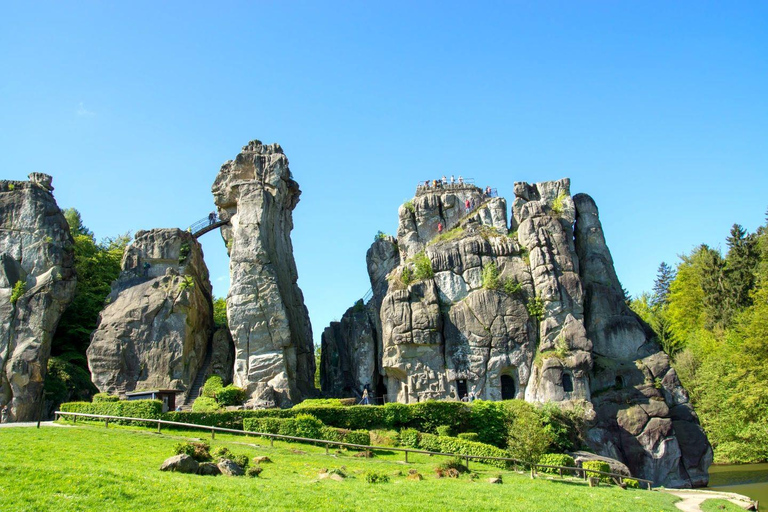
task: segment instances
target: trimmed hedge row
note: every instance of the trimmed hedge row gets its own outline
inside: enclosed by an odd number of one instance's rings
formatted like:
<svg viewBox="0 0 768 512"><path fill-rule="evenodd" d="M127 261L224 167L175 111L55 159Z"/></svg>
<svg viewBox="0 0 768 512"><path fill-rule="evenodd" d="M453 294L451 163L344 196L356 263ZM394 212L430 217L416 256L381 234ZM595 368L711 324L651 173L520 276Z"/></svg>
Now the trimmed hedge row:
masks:
<svg viewBox="0 0 768 512"><path fill-rule="evenodd" d="M294 418L247 418L243 420L244 430L248 431L283 435L322 440L335 441L370 446L370 433L365 430L350 430L331 427L325 425L318 419L306 414L302 414Z"/></svg>
<svg viewBox="0 0 768 512"><path fill-rule="evenodd" d="M491 445L474 441L470 441L454 437L439 436L425 433L421 433L413 429L405 429L400 432L400 441L401 445L433 452L454 453L464 455L486 456L493 457L510 457L506 451ZM510 466L509 462L496 460L485 460L484 463L506 469Z"/></svg>
<svg viewBox="0 0 768 512"><path fill-rule="evenodd" d="M604 472L612 472L609 464L605 462L598 460L589 460L582 463L582 467L583 469L599 471ZM586 471L586 477L598 477L601 482L609 483L612 481L611 477L597 473L594 473L590 471Z"/></svg>
<svg viewBox="0 0 768 512"><path fill-rule="evenodd" d="M161 419L163 403L158 400L121 400L119 401L85 402L71 402L61 404L60 409L63 412L68 412L129 417L136 418ZM139 424L135 422L126 422L119 420L114 420L115 423L122 424ZM155 424L148 423L143 426L150 426ZM102 421L100 420L86 420L89 421Z"/></svg>
<svg viewBox="0 0 768 512"><path fill-rule="evenodd" d="M545 465L556 466L575 467L575 462L572 456L565 454L558 454L545 454L540 457L538 463ZM538 470L544 473L555 474L559 474L559 470L552 468L538 468ZM569 471L563 474L570 474L574 473L573 471Z"/></svg>

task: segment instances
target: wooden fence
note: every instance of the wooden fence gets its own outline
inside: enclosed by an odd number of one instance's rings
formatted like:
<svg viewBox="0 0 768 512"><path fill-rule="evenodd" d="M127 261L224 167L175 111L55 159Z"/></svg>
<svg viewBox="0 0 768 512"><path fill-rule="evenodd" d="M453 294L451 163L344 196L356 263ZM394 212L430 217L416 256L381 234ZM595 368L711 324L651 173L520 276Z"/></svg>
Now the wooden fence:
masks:
<svg viewBox="0 0 768 512"><path fill-rule="evenodd" d="M512 458L437 452L410 448L361 445L336 441L322 440L277 434L256 432L195 424L155 419L126 417L92 414L56 411L54 415L55 419L66 416L72 417L75 423L78 417L104 421L105 427L109 426L110 421L122 421L148 423L157 423L157 433L160 433L163 425L210 431L213 440L216 432L243 435L249 435L265 437L269 438L272 447L275 439L281 440L306 442L325 446L327 455L331 446L335 446L365 450L392 451L404 452L405 461L407 464L409 453L444 456L463 459L468 468L470 460L481 461L487 460L504 461L515 467L531 468L532 475L536 475L539 469L555 469L562 478L566 472L586 479L597 475L609 477L616 483L621 485L625 479L635 480L639 483L645 484L647 489L651 490L653 482L649 480L626 476L621 474L582 468L531 463Z"/></svg>

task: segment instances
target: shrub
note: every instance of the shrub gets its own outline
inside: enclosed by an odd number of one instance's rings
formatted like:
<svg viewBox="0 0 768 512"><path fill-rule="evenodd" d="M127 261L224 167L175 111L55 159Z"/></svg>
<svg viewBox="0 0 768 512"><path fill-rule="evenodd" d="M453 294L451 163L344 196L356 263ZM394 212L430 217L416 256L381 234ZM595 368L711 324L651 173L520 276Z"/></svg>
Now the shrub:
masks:
<svg viewBox="0 0 768 512"><path fill-rule="evenodd" d="M452 458L443 462L437 466L436 471L441 470L445 472L449 470L454 470L458 473L461 474L465 473L469 471L468 467L463 463L462 459L458 458Z"/></svg>
<svg viewBox="0 0 768 512"><path fill-rule="evenodd" d="M222 378L217 375L213 375L207 379L203 387L201 395L208 398L216 398L216 393L224 388Z"/></svg>
<svg viewBox="0 0 768 512"><path fill-rule="evenodd" d="M542 419L537 409L532 405L521 400L511 400L506 403L511 419L508 429L507 441L509 451L512 457L527 462L535 462L546 450L551 443L552 437L545 429Z"/></svg>
<svg viewBox="0 0 768 512"><path fill-rule="evenodd" d="M419 448L424 450L445 453L454 453L464 455L468 455L505 458L509 456L505 451L497 447L482 443L463 440L458 438L450 437L444 437L421 433L419 441ZM498 460L486 460L484 463L506 469L508 465L506 461Z"/></svg>
<svg viewBox="0 0 768 512"><path fill-rule="evenodd" d="M506 447L507 443L507 426L509 413L507 404L503 402L498 402L478 400L471 403L469 424L470 430L477 433L479 442L490 444L499 447Z"/></svg>
<svg viewBox="0 0 768 512"><path fill-rule="evenodd" d="M116 402L71 402L61 404L60 409L63 412L69 412L138 418L157 419L161 418L163 403L158 400L120 400ZM147 423L117 420L111 420L118 424L124 424L144 426L155 426L155 423ZM104 421L102 420L92 420L95 421Z"/></svg>
<svg viewBox="0 0 768 512"><path fill-rule="evenodd" d="M246 400L246 394L244 389L237 387L233 385L229 385L217 391L215 395L215 398L219 405L224 406L231 406L240 405Z"/></svg>
<svg viewBox="0 0 768 512"><path fill-rule="evenodd" d="M247 418L243 420L244 431L277 434L280 432L280 425L290 419L284 418L259 418L253 419Z"/></svg>
<svg viewBox="0 0 768 512"><path fill-rule="evenodd" d="M177 444L174 448L175 455L185 454L200 462L205 462L213 460L209 451L210 447L206 442L183 442Z"/></svg>
<svg viewBox="0 0 768 512"><path fill-rule="evenodd" d="M482 288L490 290L497 290L500 288L499 277L499 271L497 265L493 262L492 262L482 267Z"/></svg>
<svg viewBox="0 0 768 512"><path fill-rule="evenodd" d="M636 489L640 488L639 481L631 478L624 478L623 481L629 489L630 488L636 488Z"/></svg>
<svg viewBox="0 0 768 512"><path fill-rule="evenodd" d="M15 305L19 298L21 298L26 291L27 290L27 286L25 281L20 280L15 283L13 287L12 292L10 299L11 304Z"/></svg>
<svg viewBox="0 0 768 512"><path fill-rule="evenodd" d="M15 184L11 183L9 183L8 186L8 190L10 191L14 191L15 189Z"/></svg>
<svg viewBox="0 0 768 512"><path fill-rule="evenodd" d="M438 436L451 437L452 435L451 427L447 425L441 425L436 428L436 431Z"/></svg>
<svg viewBox="0 0 768 512"><path fill-rule="evenodd" d="M470 418L470 407L463 403L459 402L442 401L428 400L428 401L416 403L408 406L410 411L411 418L408 422L408 426L415 428L422 432L435 433L438 426L445 425L449 426L454 432L465 431Z"/></svg>
<svg viewBox="0 0 768 512"><path fill-rule="evenodd" d="M200 396L193 402L192 409L193 412L203 413L206 412L215 412L220 410L219 404L217 403L215 399L209 398L204 396Z"/></svg>
<svg viewBox="0 0 768 512"><path fill-rule="evenodd" d="M413 280L413 274L412 270L408 267L407 266L402 269L401 278L401 282L406 286L410 285Z"/></svg>
<svg viewBox="0 0 768 512"><path fill-rule="evenodd" d="M597 460L590 460L582 462L582 468L588 470L598 471L605 472L610 472L610 465L605 462ZM591 471L586 471L586 477L599 477L601 482L610 483L612 479L606 475L602 475Z"/></svg>
<svg viewBox="0 0 768 512"><path fill-rule="evenodd" d="M565 199L567 198L567 194L562 190L558 195L553 201L551 205L551 209L552 213L556 216L561 216L564 211L565 203Z"/></svg>
<svg viewBox="0 0 768 512"><path fill-rule="evenodd" d="M340 407L354 405L355 402L349 403L349 399L328 398L330 399L307 399L298 404L293 407L294 410L299 409L311 407L327 407L325 406Z"/></svg>
<svg viewBox="0 0 768 512"><path fill-rule="evenodd" d="M422 251L413 256L413 261L415 269L414 276L416 280L422 280L432 278L434 274L431 261L424 251Z"/></svg>
<svg viewBox="0 0 768 512"><path fill-rule="evenodd" d="M462 440L474 442L479 442L479 435L476 433L472 432L468 432L466 433L459 433L457 437Z"/></svg>
<svg viewBox="0 0 768 512"><path fill-rule="evenodd" d="M230 457L230 461L231 460L243 469L247 469L249 465L249 457L246 455L240 454L242 455L233 455Z"/></svg>
<svg viewBox="0 0 768 512"><path fill-rule="evenodd" d="M326 426L319 420L312 415L301 414L294 418L247 418L243 419L244 430L255 432L278 434L320 440L325 440L350 443L351 444L370 445L370 435L368 431L362 430L351 431L347 429L339 429Z"/></svg>
<svg viewBox="0 0 768 512"><path fill-rule="evenodd" d="M385 474L380 472L372 471L368 471L365 475L366 482L370 484L385 483L389 482L389 477Z"/></svg>
<svg viewBox="0 0 768 512"><path fill-rule="evenodd" d="M526 303L526 307L530 317L539 320L543 317L544 311L544 304L542 299L538 297L534 297Z"/></svg>
<svg viewBox="0 0 768 512"><path fill-rule="evenodd" d="M185 242L181 245L179 253L179 265L183 265L190 253L191 249L189 243Z"/></svg>
<svg viewBox="0 0 768 512"><path fill-rule="evenodd" d="M179 285L179 289L181 290L185 290L189 288L194 288L195 282L194 283L194 278L191 276L183 276L183 278Z"/></svg>
<svg viewBox="0 0 768 512"><path fill-rule="evenodd" d="M415 212L415 206L412 200L406 200L403 204L403 206L406 210L412 214L416 213Z"/></svg>
<svg viewBox="0 0 768 512"><path fill-rule="evenodd" d="M371 444L370 434L369 431L363 430L355 430L353 431L347 431L343 441L347 443L368 446L372 445ZM334 429L337 430L342 430L340 429Z"/></svg>
<svg viewBox="0 0 768 512"><path fill-rule="evenodd" d="M408 428L401 430L399 436L400 444L407 447L418 448L420 444L420 439L421 435L417 430Z"/></svg>
<svg viewBox="0 0 768 512"><path fill-rule="evenodd" d="M566 454L550 453L552 454L545 454L540 457L538 461L539 464L555 466L563 466L574 467L575 463L574 458ZM539 468L539 471L552 474L559 474L559 470L552 468Z"/></svg>
<svg viewBox="0 0 768 512"><path fill-rule="evenodd" d="M246 475L250 477L254 478L259 476L263 470L259 465L249 467L246 471Z"/></svg>
<svg viewBox="0 0 768 512"><path fill-rule="evenodd" d="M541 408L540 413L545 426L545 430L551 435L552 439L548 451L560 453L577 450L584 444L584 439L586 432L586 426L584 416L584 409L580 406L576 406L570 409L563 409L555 403L547 403Z"/></svg>
<svg viewBox="0 0 768 512"><path fill-rule="evenodd" d="M503 287L506 294L511 296L520 293L522 290L522 284L513 279L505 279L504 282Z"/></svg>
<svg viewBox="0 0 768 512"><path fill-rule="evenodd" d="M116 402L120 400L119 396L115 395L112 395L108 393L96 393L93 397L93 402Z"/></svg>
<svg viewBox="0 0 768 512"><path fill-rule="evenodd" d="M212 452L212 456L217 459L223 458L232 460L232 458L234 455L229 449L223 446L219 446Z"/></svg>
<svg viewBox="0 0 768 512"><path fill-rule="evenodd" d="M312 439L320 439L321 428L324 426L322 422L312 415L306 414L300 414L295 417L293 422L295 434L289 434L301 437Z"/></svg>

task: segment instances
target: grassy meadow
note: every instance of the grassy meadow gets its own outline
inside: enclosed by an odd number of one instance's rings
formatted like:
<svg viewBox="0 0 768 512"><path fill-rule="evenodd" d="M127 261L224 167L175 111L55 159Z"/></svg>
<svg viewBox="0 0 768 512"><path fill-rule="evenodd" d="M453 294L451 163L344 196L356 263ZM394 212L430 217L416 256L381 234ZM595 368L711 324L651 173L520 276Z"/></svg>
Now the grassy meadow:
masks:
<svg viewBox="0 0 768 512"><path fill-rule="evenodd" d="M603 486L591 489L581 481L540 478L472 463L470 468L478 479L463 475L458 479L437 479L433 469L445 458L411 454L406 465L400 452L378 452L372 460L354 457L355 452L332 452L328 457L323 447L277 442L271 448L268 440L241 436L217 435L215 441L199 432L168 431L158 434L149 429L115 426L109 427L79 424L60 428L7 428L0 431L0 509L14 511L72 510L213 511L259 510L402 511L504 510L535 511L568 510L601 511L647 511L674 510L675 497L662 493ZM223 444L236 454L269 456L274 463L265 463L260 477L213 477L159 472L159 466L173 451L177 442L201 438L210 443L212 449ZM349 475L345 481L317 480L321 469L342 469ZM364 474L371 470L388 475L389 483L368 484ZM424 481L408 481L405 476L411 468L424 475ZM489 484L487 478L503 476L503 485Z"/></svg>

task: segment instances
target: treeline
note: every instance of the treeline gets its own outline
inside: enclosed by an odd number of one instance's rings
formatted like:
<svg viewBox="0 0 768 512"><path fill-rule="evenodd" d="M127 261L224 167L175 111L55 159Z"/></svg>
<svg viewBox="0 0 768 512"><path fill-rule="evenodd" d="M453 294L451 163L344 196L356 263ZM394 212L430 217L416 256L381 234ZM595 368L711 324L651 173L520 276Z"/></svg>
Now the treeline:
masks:
<svg viewBox="0 0 768 512"><path fill-rule="evenodd" d="M672 356L674 366L715 449L715 461L720 462L768 462L768 213L766 223L752 234L736 223L726 240L727 248L726 254L703 244L684 256L674 269L665 263L660 264L653 291L632 300L631 307L653 328L666 352Z"/></svg>

